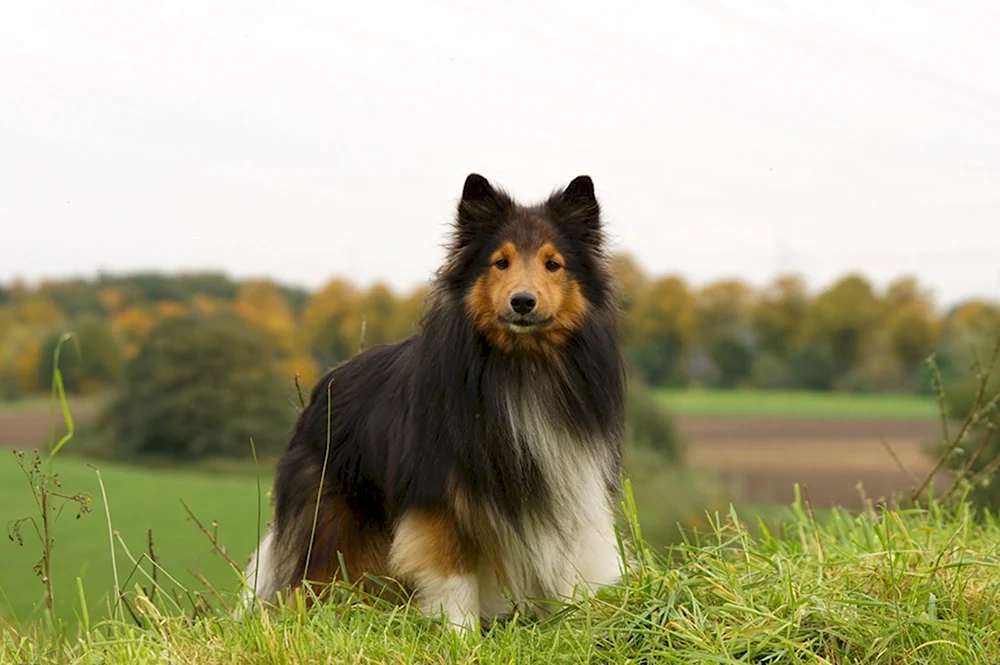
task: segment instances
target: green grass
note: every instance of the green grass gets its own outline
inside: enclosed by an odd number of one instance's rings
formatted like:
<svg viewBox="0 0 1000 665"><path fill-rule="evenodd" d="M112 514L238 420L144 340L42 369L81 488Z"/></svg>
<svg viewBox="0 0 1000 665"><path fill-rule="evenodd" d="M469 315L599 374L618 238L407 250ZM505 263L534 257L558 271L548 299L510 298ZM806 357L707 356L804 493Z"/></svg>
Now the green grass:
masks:
<svg viewBox="0 0 1000 665"><path fill-rule="evenodd" d="M755 536L727 515L703 541L676 547L668 564L640 553L638 566L620 588L607 590L540 623L520 618L463 639L411 610L373 603L341 589L333 601L307 612L283 611L238 622L222 612L190 621L147 605L139 627L125 615L115 621L93 624L63 639L42 628L10 629L0 636L0 663L160 663L215 665L225 663L493 663L790 663L979 665L1000 660L1000 605L997 594L1000 583L1000 527L995 521L975 522L966 508L952 515L937 509L852 516L835 510L818 525L798 506L785 513L785 537L779 540L763 529Z"/></svg>
<svg viewBox="0 0 1000 665"><path fill-rule="evenodd" d="M252 474L215 474L186 470L152 470L100 462L98 466L106 489L113 527L136 558L147 550L147 529L152 529L156 554L164 568L172 573L185 588L204 589L194 575L203 575L211 582L232 589L238 583L222 556L214 552L211 544L183 509L182 499L209 529L217 522L217 537L241 566L256 544L257 482ZM79 609L76 578L81 578L91 615L99 616L106 607L105 598L113 583L108 530L96 470L86 463L70 457L58 457L53 465L61 480L61 491L69 494L86 493L93 497L92 512L76 519L76 506L68 505L56 525L53 565L58 617L74 619ZM38 617L44 588L32 568L42 554L30 523L23 526L24 547L5 538L0 543L0 616L19 622ZM0 523L9 526L12 521L38 513L25 477L10 451L0 449ZM133 567L122 545L115 549L122 582L129 576ZM272 479L262 478L263 520L269 519L266 494ZM161 579L168 588L177 586Z"/></svg>
<svg viewBox="0 0 1000 665"><path fill-rule="evenodd" d="M662 389L656 391L657 399L675 413L681 415L780 417L799 418L815 417L838 418L887 418L900 419L937 417L938 409L933 399L918 395L889 393L869 394L795 391L760 391L752 390Z"/></svg>

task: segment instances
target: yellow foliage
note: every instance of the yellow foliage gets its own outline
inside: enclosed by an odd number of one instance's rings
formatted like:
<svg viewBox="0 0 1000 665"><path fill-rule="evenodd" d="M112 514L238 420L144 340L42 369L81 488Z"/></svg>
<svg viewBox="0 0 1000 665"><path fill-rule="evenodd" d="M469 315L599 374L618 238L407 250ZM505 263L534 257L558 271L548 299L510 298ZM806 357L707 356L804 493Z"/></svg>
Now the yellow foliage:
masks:
<svg viewBox="0 0 1000 665"><path fill-rule="evenodd" d="M304 396L307 401L312 388L318 380L320 374L319 367L313 358L308 355L297 355L282 362L282 374L290 380L288 381L294 381L296 374L299 378L299 384L302 390Z"/></svg>
<svg viewBox="0 0 1000 665"><path fill-rule="evenodd" d="M665 340L669 339L677 342L683 347L690 343L694 337L696 319L695 300L686 282L680 277L671 276L654 280L644 291L635 306L633 325L635 336L644 341Z"/></svg>
<svg viewBox="0 0 1000 665"><path fill-rule="evenodd" d="M18 387L25 395L38 389L38 374L41 358L42 343L37 337L28 337L16 352L13 358L13 367Z"/></svg>
<svg viewBox="0 0 1000 665"><path fill-rule="evenodd" d="M289 352L294 348L295 322L290 309L278 289L271 283L264 281L250 281L242 284L238 289L233 307L235 312L246 324L271 338L285 352Z"/></svg>
<svg viewBox="0 0 1000 665"><path fill-rule="evenodd" d="M122 307L124 300L120 291L113 287L103 287L99 293L99 298L106 309L110 312L116 312Z"/></svg>
<svg viewBox="0 0 1000 665"><path fill-rule="evenodd" d="M32 327L54 327L63 323L65 318L57 305L49 300L41 298L29 298L19 301L14 308L14 318L19 322Z"/></svg>
<svg viewBox="0 0 1000 665"><path fill-rule="evenodd" d="M175 301L165 300L166 301L161 301L156 304L156 310L160 318L164 319L183 316L187 314L187 308L182 304Z"/></svg>
<svg viewBox="0 0 1000 665"><path fill-rule="evenodd" d="M302 332L309 349L318 352L330 362L336 362L350 357L357 352L361 339L361 325L362 317L359 304L360 297L354 286L344 280L336 279L328 283L311 297L304 310L302 320Z"/></svg>
<svg viewBox="0 0 1000 665"><path fill-rule="evenodd" d="M192 306L197 313L205 315L214 314L227 306L227 303L219 299L209 295L201 293L196 293L192 299Z"/></svg>
<svg viewBox="0 0 1000 665"><path fill-rule="evenodd" d="M112 316L110 323L113 332L123 340L123 353L126 358L135 358L138 354L149 333L158 321L155 315L144 309L134 307L123 310Z"/></svg>
<svg viewBox="0 0 1000 665"><path fill-rule="evenodd" d="M707 342L723 335L736 333L747 322L754 291L746 284L736 279L726 279L713 282L704 287L697 295L696 306L701 342Z"/></svg>

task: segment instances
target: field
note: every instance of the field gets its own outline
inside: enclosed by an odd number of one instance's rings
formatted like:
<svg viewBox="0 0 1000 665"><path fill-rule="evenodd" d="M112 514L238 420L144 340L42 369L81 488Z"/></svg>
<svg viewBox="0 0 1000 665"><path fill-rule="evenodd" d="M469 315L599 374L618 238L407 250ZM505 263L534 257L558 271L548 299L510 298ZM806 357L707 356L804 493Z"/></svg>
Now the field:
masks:
<svg viewBox="0 0 1000 665"><path fill-rule="evenodd" d="M678 426L688 442L687 460L692 467L721 475L731 494L754 506L791 503L794 483L803 483L814 506L860 506L859 481L868 497L875 498L912 487L913 477L926 473L930 466L922 445L937 436L939 424L933 417L933 403L910 396L884 396L718 393L702 392L665 392L659 397L677 416ZM234 586L238 583L179 503L183 499L206 525L218 524L218 538L241 565L256 543L257 482L253 474L213 474L206 471L152 470L100 463L113 524L135 557L147 549L146 530L152 528L157 556L185 587L202 588L196 574ZM55 581L61 614L69 619L78 605L75 577L80 576L92 612L101 612L105 591L113 587L107 528L95 469L82 462L63 456L56 464L66 492L88 492L95 500L93 513L78 520L68 511L57 526ZM30 569L38 558L37 544L25 528L25 547L8 542L0 543L0 591L0 616L22 619L33 615L31 603L41 597L42 585ZM49 409L45 399L0 408L0 446L35 447L49 436ZM33 513L31 493L12 455L0 455L0 520L5 524ZM86 423L97 409L97 401L71 402L75 420ZM120 574L127 578L133 566L121 546L116 551ZM907 470L901 470L882 444L884 438ZM265 466L262 488L266 492L271 483ZM761 416L747 415L754 403L760 406Z"/></svg>
<svg viewBox="0 0 1000 665"><path fill-rule="evenodd" d="M187 514L180 500L184 501L207 528L217 530L217 538L241 566L256 544L257 483L253 474L215 475L190 471L151 470L100 463L100 472L107 495L113 530L120 533L125 545L136 559L148 550L147 529L152 528L156 555L164 569L170 571L185 588L204 589L196 575L227 584L230 590L239 586L239 579L227 572L228 566ZM55 460L55 469L59 474L63 492L88 494L93 498L92 512L77 519L75 506L68 506L55 527L54 578L59 615L70 620L79 609L76 578L80 577L92 616L106 615L106 594L114 588L107 521L96 469L84 462L67 457ZM5 539L0 545L0 616L21 621L38 615L33 603L42 598L43 585L31 569L41 556L38 541L30 524L23 527L24 547ZM0 522L9 527L14 520L37 514L27 480L8 451L0 459ZM115 551L122 585L134 568L124 546L118 544ZM268 492L270 477L262 479L262 492ZM263 520L268 519L267 499L264 495ZM140 575L130 582L148 584ZM166 587L178 587L161 578Z"/></svg>
<svg viewBox="0 0 1000 665"><path fill-rule="evenodd" d="M672 411L680 415L743 416L783 418L904 419L917 419L936 418L938 411L933 400L919 395L886 393L872 394L794 391L718 390L687 389L683 390L658 390L659 400Z"/></svg>

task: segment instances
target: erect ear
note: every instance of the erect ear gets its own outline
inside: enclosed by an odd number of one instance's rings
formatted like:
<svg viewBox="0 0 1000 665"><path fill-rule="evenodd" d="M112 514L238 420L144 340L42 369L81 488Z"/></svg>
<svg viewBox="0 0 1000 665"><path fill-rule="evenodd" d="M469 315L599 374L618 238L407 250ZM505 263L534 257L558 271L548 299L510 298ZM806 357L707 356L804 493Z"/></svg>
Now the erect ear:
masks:
<svg viewBox="0 0 1000 665"><path fill-rule="evenodd" d="M499 223L506 208L510 203L510 199L502 192L495 189L486 178L473 172L467 177L463 188L462 197L458 207L458 225L461 230L472 231Z"/></svg>
<svg viewBox="0 0 1000 665"><path fill-rule="evenodd" d="M574 233L582 240L596 244L600 244L603 240L601 234L600 208L596 197L593 181L589 176L582 175L573 179L565 189L553 196L550 200L550 204L567 232Z"/></svg>
<svg viewBox="0 0 1000 665"><path fill-rule="evenodd" d="M563 198L567 203L571 203L583 206L597 206L597 202L594 185L592 179L586 175L580 175L572 180L563 193Z"/></svg>
<svg viewBox="0 0 1000 665"><path fill-rule="evenodd" d="M462 194L462 201L475 201L495 197L496 192L487 179L478 173L471 173L466 178Z"/></svg>

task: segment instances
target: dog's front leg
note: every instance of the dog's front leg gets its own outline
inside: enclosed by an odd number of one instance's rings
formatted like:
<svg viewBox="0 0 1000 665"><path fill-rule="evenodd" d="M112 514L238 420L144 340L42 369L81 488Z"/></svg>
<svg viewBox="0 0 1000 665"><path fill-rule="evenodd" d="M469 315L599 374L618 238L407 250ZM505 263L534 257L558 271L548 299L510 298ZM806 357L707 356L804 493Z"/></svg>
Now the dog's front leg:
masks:
<svg viewBox="0 0 1000 665"><path fill-rule="evenodd" d="M442 613L452 626L463 633L478 627L480 604L477 571L479 555L471 541L462 534L451 517L445 513L423 510L414 510L407 513L396 526L390 554L390 562L394 576L414 587L418 607L427 614L433 615Z"/></svg>

